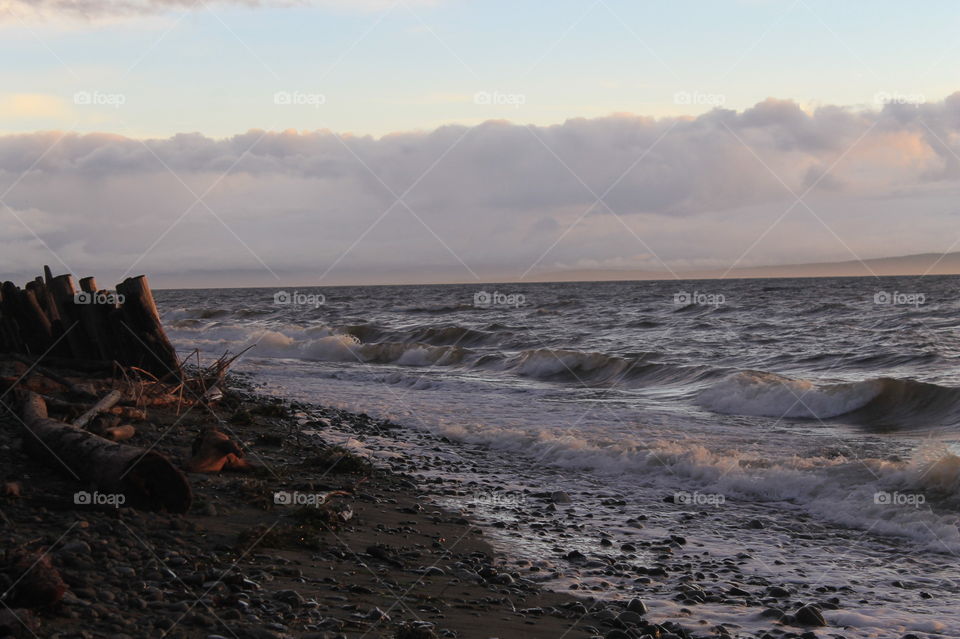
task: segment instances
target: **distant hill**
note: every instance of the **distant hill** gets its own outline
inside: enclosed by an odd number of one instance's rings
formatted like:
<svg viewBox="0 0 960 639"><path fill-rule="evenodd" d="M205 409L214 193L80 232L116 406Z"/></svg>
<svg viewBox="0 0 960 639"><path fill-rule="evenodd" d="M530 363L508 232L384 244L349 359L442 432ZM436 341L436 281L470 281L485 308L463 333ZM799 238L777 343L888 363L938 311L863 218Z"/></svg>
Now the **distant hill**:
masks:
<svg viewBox="0 0 960 639"><path fill-rule="evenodd" d="M930 253L855 261L734 268L726 274L725 269L676 271L676 276L682 279L753 278L824 277L840 277L960 274L960 252L944 254ZM538 281L594 281L617 280L653 280L674 279L675 275L667 271L597 270L571 270L542 273L526 279Z"/></svg>

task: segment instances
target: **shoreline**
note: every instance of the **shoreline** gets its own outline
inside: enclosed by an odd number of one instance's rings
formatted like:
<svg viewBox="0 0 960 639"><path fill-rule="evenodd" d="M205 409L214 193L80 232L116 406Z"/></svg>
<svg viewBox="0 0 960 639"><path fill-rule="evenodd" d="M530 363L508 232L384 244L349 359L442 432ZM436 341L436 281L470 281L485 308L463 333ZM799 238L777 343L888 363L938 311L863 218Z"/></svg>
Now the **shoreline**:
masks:
<svg viewBox="0 0 960 639"><path fill-rule="evenodd" d="M246 382L228 390L212 413L191 405L178 414L169 407L150 407L132 443L156 449L177 463L186 458L198 430L213 424L243 444L252 472L188 473L194 496L193 507L184 515L144 512L122 505L76 504L76 495L87 487L22 453L16 419L5 412L0 437L0 464L7 469L3 482L17 484L16 493L0 497L0 541L7 554L18 548L29 549L58 572L68 587L59 603L31 610L25 606L0 609L0 637L180 637L276 639L286 637L396 637L407 639L438 637L626 637L647 634L690 636L677 625L647 625L639 599L628 607L549 591L514 568L486 540L482 530L456 512L436 505L441 492L407 474L385 468L324 441L323 429L345 425L360 432L385 432L400 426L339 410L285 401L255 392ZM4 566L1 592L15 589L29 573Z"/></svg>

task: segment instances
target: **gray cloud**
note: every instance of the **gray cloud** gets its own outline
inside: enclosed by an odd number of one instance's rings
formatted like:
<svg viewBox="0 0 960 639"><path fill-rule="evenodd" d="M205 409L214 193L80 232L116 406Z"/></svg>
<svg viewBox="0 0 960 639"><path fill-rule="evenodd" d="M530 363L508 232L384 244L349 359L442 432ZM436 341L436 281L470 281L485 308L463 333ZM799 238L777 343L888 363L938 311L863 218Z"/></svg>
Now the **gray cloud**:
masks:
<svg viewBox="0 0 960 639"><path fill-rule="evenodd" d="M960 96L959 92L940 102L916 106L890 105L877 112L826 106L808 114L792 102L768 100L744 111L716 110L696 118L603 117L538 128L493 121L471 127L447 126L428 132L399 133L379 138L335 135L327 130L303 133L252 131L222 140L191 133L145 142L110 134L35 133L0 137L0 191L16 183L5 199L11 210L1 209L0 268L7 272L60 258L71 268L121 273L128 268L162 274L189 271L258 273L274 281L260 261L284 278L310 282L336 263L325 281L421 277L470 280L469 268L482 277L518 277L537 261L540 269L594 266L662 268L659 258L673 265L734 262L793 202L795 196L809 191L806 201L841 238L841 243L801 206L745 258L742 264L846 258L945 249L930 243L955 239L960 142ZM409 189L402 204L394 200Z"/></svg>

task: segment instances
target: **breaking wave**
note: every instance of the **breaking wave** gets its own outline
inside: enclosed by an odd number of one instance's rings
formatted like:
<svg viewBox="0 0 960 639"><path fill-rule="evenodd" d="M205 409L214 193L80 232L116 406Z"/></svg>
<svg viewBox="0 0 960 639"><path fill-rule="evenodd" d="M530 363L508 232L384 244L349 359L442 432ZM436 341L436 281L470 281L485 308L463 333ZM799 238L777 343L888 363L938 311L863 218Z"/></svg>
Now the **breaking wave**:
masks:
<svg viewBox="0 0 960 639"><path fill-rule="evenodd" d="M761 371L743 371L727 377L717 384L699 394L698 401L702 407L714 412L726 414L823 420L843 416L846 421L864 425L877 430L919 428L934 426L954 425L960 422L960 390L917 381L891 378L875 378L862 381L821 384L808 380L796 379Z"/></svg>

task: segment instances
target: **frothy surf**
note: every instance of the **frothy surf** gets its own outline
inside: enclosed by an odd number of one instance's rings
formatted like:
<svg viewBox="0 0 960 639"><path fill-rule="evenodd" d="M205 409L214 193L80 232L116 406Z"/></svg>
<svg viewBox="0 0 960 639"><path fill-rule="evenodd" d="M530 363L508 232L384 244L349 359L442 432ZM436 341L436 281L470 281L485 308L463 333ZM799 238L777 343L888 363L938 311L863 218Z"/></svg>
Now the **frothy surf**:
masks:
<svg viewBox="0 0 960 639"><path fill-rule="evenodd" d="M391 330L363 325L340 328L323 325L308 327L288 326L268 329L242 325L197 326L191 317L172 321L172 332L212 353L221 350L237 351L253 347L251 354L258 357L287 358L313 361L368 364L388 364L411 367L457 367L501 372L539 380L605 386L625 386L693 382L722 374L707 366L681 366L656 361L657 353L643 353L624 356L555 348L538 348L513 351L496 348L510 339L498 340L495 333L456 326L420 327L406 331ZM390 342L390 338L407 340Z"/></svg>

